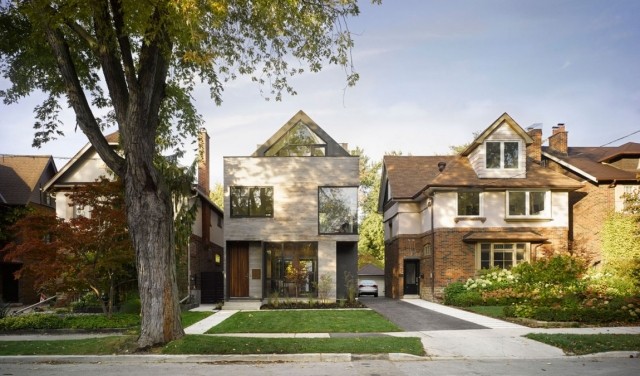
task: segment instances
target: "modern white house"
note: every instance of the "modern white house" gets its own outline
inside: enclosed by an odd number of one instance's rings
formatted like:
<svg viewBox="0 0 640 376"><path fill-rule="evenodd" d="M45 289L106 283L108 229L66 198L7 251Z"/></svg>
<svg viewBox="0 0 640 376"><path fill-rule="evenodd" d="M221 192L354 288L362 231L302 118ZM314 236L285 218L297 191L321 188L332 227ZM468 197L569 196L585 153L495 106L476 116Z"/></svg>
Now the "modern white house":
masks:
<svg viewBox="0 0 640 376"><path fill-rule="evenodd" d="M324 274L333 280L330 297L334 299L347 296L345 277L357 278L357 270L359 158L350 155L346 147L338 143L301 110L287 122L250 156L224 157L225 221L226 281L225 296L227 300L250 299L259 301L271 297L310 298L317 296L317 283Z"/></svg>

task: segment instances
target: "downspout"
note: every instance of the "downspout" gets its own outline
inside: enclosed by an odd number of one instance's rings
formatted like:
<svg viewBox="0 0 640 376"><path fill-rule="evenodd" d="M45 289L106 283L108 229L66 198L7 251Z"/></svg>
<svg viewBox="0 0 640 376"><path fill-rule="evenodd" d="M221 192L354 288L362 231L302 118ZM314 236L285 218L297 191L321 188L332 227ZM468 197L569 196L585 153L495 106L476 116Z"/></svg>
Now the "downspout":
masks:
<svg viewBox="0 0 640 376"><path fill-rule="evenodd" d="M429 197L431 200L431 213L430 211L431 219L431 235L432 239L431 244L431 250L432 250L431 254L432 258L431 267L431 289L432 301L435 301L435 254L436 250L435 243L434 220L434 209L435 193L431 193Z"/></svg>

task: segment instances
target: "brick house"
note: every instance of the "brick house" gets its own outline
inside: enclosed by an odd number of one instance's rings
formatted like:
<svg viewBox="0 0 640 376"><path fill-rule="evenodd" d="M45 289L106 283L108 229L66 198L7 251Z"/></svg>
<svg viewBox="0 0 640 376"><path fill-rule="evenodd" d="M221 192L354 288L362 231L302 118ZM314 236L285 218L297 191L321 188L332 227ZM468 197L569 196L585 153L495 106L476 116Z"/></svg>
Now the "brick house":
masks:
<svg viewBox="0 0 640 376"><path fill-rule="evenodd" d="M187 253L178 253L176 276L180 298L191 297L193 303L214 303L223 300L223 218L223 212L209 197L209 137L204 127L199 134L200 154L198 169L198 182L192 186L193 196L188 200L187 205L196 205L196 218L193 224ZM91 184L101 177L114 177L112 173L91 144L87 143L56 175L47 182L43 189L56 197L56 214L59 218L68 219L81 215L90 215L90 208L77 207L70 203L67 194L73 186ZM112 147L117 148L119 141L119 132L104 136Z"/></svg>
<svg viewBox="0 0 640 376"><path fill-rule="evenodd" d="M0 210L3 218L17 208L36 208L54 212L55 208L55 200L44 191L43 187L49 179L58 172L52 156L36 156L24 155L14 156L0 155ZM39 294L33 289L33 280L28 277L24 277L19 280L15 279L14 274L26 263L30 262L37 263L39 260L5 260L0 256L0 298L5 302L17 302L25 304L36 303L39 299ZM8 236L8 227L13 223L1 223L3 235ZM0 238L0 250L5 246ZM6 241L10 239L2 239Z"/></svg>
<svg viewBox="0 0 640 376"><path fill-rule="evenodd" d="M415 297L431 300L438 299L447 284L473 277L479 269L495 266L509 268L520 262L535 259L547 251L561 252L568 249L569 217L569 193L582 187L580 183L559 173L541 166L541 131L537 129L523 130L506 112L489 126L458 155L442 156L384 156L379 207L384 217L386 296L394 298Z"/></svg>
<svg viewBox="0 0 640 376"><path fill-rule="evenodd" d="M303 112L299 111L250 156L224 157L226 283L225 296L231 305L238 301L259 301L274 296L296 298L309 298L317 296L317 283L324 274L330 276L333 282L329 298L346 297L345 272L357 279L358 206L359 158L350 155L345 146L339 144ZM300 276L296 283L290 276L295 270Z"/></svg>
<svg viewBox="0 0 640 376"><path fill-rule="evenodd" d="M569 220L570 224L569 239L573 246L574 251L584 253L596 265L600 260L601 238L600 234L605 220L610 212L623 210L623 195L639 188L638 173L640 166L640 144L631 142L619 146L603 147L569 147L568 134L564 124L559 124L552 129L552 134L548 139L550 145L542 147L542 162L549 168L559 172L582 183L582 187L569 193L569 197L571 209Z"/></svg>

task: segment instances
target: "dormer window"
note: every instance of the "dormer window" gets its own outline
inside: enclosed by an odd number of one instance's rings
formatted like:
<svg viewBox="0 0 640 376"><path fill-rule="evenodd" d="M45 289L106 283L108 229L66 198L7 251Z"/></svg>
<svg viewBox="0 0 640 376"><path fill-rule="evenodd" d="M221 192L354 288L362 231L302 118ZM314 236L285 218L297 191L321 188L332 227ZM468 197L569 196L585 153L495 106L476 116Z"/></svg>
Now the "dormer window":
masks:
<svg viewBox="0 0 640 376"><path fill-rule="evenodd" d="M502 142L490 141L486 141L486 169L515 169L519 168L519 141L506 141Z"/></svg>

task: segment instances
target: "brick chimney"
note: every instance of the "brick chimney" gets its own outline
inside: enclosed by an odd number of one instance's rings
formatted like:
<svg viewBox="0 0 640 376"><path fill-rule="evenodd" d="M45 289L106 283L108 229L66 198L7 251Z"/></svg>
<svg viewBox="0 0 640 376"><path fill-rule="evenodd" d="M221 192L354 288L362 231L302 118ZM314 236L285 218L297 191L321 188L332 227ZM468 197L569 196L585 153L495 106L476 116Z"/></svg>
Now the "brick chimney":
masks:
<svg viewBox="0 0 640 376"><path fill-rule="evenodd" d="M552 150L563 154L567 154L568 150L568 133L565 129L565 125L559 122L557 126L552 127L552 134L549 138L549 148Z"/></svg>
<svg viewBox="0 0 640 376"><path fill-rule="evenodd" d="M210 160L209 151L209 147L210 139L204 126L200 131L198 143L199 147L198 158L198 186L208 197L210 188L209 165Z"/></svg>
<svg viewBox="0 0 640 376"><path fill-rule="evenodd" d="M533 143L527 146L527 156L534 161L539 162L541 161L541 155L542 133L542 128L534 128L533 126L526 129L529 136L533 139Z"/></svg>

